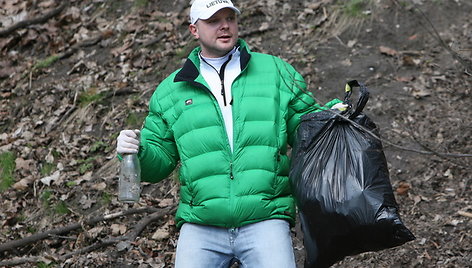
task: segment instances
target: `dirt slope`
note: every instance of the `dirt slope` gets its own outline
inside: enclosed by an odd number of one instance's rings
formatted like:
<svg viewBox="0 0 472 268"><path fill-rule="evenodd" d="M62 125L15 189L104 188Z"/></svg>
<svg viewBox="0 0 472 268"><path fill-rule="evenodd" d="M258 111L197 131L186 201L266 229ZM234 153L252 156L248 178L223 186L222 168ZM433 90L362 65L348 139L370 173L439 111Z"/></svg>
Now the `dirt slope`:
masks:
<svg viewBox="0 0 472 268"><path fill-rule="evenodd" d="M400 247L348 257L334 267L469 267L472 260L471 217L471 137L472 34L470 18L472 4L469 0L411 1L380 0L370 1L254 1L235 1L241 8L241 35L254 50L278 55L291 63L305 76L310 89L321 103L336 97L342 98L344 83L354 78L367 84L372 94L365 112L380 126L392 182L404 222L418 238ZM117 133L124 128L139 128L147 111L147 104L156 84L181 65L186 55L196 45L187 30L188 1L130 0L73 0L55 16L42 23L36 23L0 36L0 172L2 176L0 198L0 244L91 218L132 208L116 201L116 182L119 166L114 150ZM132 244L113 244L108 247L96 243L125 234L152 213L148 211L83 226L79 229L0 253L0 262L19 258L18 267L30 267L30 262L52 267L172 267L177 235L171 213L149 224ZM0 29L7 29L16 22L34 18L60 7L59 1L0 0ZM141 202L135 208L151 206L161 208L171 206L179 199L175 173L170 179L155 185L145 184ZM302 235L298 227L293 230L296 255L300 268L304 257ZM84 254L76 251L95 244L99 248ZM67 253L74 253L71 258L59 259Z"/></svg>

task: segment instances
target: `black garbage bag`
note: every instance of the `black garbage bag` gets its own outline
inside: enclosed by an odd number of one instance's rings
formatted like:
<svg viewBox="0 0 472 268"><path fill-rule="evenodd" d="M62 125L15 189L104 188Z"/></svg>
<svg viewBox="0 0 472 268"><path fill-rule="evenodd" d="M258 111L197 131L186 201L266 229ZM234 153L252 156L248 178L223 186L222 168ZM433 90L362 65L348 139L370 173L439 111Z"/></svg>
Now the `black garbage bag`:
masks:
<svg viewBox="0 0 472 268"><path fill-rule="evenodd" d="M293 149L290 176L293 191L296 199L302 226L306 255L305 268L314 267L328 267L347 256L369 251L376 251L401 245L416 238L401 221L389 177L387 165L377 127L362 111L368 99L369 94L366 87L354 80L346 85L345 103L349 104L349 108L340 114L332 110L303 115L297 135L297 141ZM360 87L359 99L354 107L349 103L353 87Z"/></svg>

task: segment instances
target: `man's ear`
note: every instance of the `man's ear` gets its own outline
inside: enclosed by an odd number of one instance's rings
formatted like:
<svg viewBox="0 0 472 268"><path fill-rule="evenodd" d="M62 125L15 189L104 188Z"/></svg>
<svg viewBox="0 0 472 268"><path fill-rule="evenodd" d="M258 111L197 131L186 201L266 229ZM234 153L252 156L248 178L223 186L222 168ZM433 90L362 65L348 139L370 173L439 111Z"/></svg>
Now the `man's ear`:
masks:
<svg viewBox="0 0 472 268"><path fill-rule="evenodd" d="M189 26L189 30L193 36L197 39L199 39L199 36L197 26L194 24L190 24Z"/></svg>

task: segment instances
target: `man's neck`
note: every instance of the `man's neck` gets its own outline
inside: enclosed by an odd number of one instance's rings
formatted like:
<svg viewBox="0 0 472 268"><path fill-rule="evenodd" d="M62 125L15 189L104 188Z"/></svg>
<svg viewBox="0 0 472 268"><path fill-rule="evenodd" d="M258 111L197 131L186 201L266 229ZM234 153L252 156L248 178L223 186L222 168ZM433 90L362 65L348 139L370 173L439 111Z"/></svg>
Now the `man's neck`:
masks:
<svg viewBox="0 0 472 268"><path fill-rule="evenodd" d="M201 56L207 59L216 58L221 58L226 56L233 51L234 51L235 48L239 46L235 45L233 48L225 52L224 51L219 53L210 53L202 48L201 52L200 53Z"/></svg>
<svg viewBox="0 0 472 268"><path fill-rule="evenodd" d="M217 61L226 58L230 55L234 53L236 51L237 47L235 46L234 48L227 52L223 55L219 57L209 57L204 54L206 53L200 52L200 57L201 57L206 60L213 61Z"/></svg>

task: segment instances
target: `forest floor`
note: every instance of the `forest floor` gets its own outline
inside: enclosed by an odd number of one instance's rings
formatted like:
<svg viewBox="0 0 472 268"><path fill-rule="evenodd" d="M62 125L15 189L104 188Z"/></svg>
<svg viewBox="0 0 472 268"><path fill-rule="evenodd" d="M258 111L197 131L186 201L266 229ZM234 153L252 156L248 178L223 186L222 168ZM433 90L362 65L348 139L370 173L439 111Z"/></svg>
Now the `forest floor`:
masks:
<svg viewBox="0 0 472 268"><path fill-rule="evenodd" d="M140 203L132 205L119 203L116 198L119 163L116 157L116 137L121 129L140 128L146 114L149 98L160 81L180 66L191 49L198 45L188 31L188 1L140 0L73 0L67 1L39 0L0 0L0 266L36 267L172 267L178 234L174 222L174 209L178 199L179 187L175 172L169 179L157 184L144 184ZM364 112L378 124L388 160L391 181L404 223L417 238L399 247L347 257L333 267L470 267L472 262L472 167L471 163L472 141L471 103L472 73L472 2L468 0L398 0L302 1L249 0L234 2L241 8L240 33L254 51L277 55L294 65L304 76L310 89L320 103L343 97L345 81L355 79L366 84L372 94ZM298 266L303 267L304 253L302 233L298 224L292 231ZM21 21L31 22L12 30L12 26Z"/></svg>

